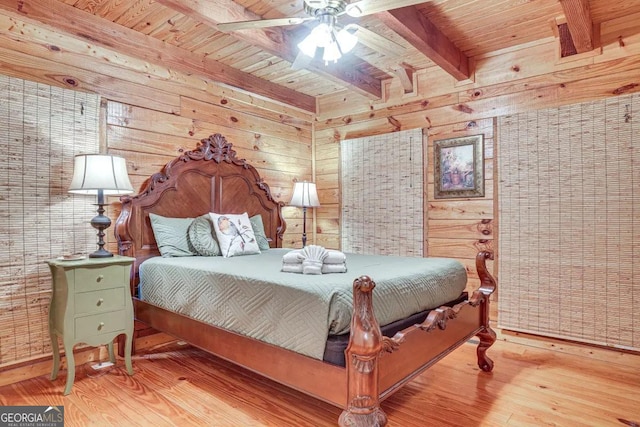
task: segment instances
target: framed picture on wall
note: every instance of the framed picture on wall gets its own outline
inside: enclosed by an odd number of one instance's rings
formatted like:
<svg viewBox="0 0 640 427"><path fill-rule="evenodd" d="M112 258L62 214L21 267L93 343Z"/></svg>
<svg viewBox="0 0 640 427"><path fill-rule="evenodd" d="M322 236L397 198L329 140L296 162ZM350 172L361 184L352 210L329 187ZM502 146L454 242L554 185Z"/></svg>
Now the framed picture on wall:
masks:
<svg viewBox="0 0 640 427"><path fill-rule="evenodd" d="M484 197L484 172L483 135L475 135L434 141L434 168L435 198L457 198Z"/></svg>

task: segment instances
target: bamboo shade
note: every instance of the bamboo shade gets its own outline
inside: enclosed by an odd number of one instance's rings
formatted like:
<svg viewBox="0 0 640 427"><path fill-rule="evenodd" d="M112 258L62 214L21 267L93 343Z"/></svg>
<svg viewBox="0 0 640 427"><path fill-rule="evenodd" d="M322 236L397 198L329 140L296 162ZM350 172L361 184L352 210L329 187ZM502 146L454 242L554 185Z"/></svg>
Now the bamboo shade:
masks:
<svg viewBox="0 0 640 427"><path fill-rule="evenodd" d="M500 282L499 327L508 329L628 349L640 350L640 268L636 258L640 255L640 115L640 94L574 105L499 118L499 147L498 151L500 244L499 271Z"/></svg>
<svg viewBox="0 0 640 427"><path fill-rule="evenodd" d="M48 306L51 294L51 281L49 269L44 261L63 254L86 253L95 248L96 237L95 232L88 223L95 214L94 197L68 195L67 190L73 171L73 156L80 153L98 152L98 122L99 100L97 96L7 77L0 76L0 208L0 366L50 353L51 347L48 331Z"/></svg>
<svg viewBox="0 0 640 427"><path fill-rule="evenodd" d="M341 171L342 217L341 246L344 251L357 253L370 254L413 256L423 256L423 182L424 170L422 150L422 129L413 130L347 140L341 142Z"/></svg>

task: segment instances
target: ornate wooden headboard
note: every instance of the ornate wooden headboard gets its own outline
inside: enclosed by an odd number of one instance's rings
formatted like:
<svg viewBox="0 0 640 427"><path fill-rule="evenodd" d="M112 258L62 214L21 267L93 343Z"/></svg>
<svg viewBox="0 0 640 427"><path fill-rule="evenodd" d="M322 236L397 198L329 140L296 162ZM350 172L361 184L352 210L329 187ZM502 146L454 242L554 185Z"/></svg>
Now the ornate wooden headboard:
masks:
<svg viewBox="0 0 640 427"><path fill-rule="evenodd" d="M200 141L195 149L186 152L165 165L161 172L156 173L147 180L138 195L121 197L122 211L114 226L120 254L136 258L132 272L132 284L137 283L139 264L150 257L160 256L148 216L150 212L167 217L194 218L209 212L240 214L246 211L250 217L261 213L267 237L272 247L281 247L283 234L287 226L280 211L284 204L273 199L268 185L264 183L255 168L242 159L238 159L231 145L221 134L215 134Z"/></svg>

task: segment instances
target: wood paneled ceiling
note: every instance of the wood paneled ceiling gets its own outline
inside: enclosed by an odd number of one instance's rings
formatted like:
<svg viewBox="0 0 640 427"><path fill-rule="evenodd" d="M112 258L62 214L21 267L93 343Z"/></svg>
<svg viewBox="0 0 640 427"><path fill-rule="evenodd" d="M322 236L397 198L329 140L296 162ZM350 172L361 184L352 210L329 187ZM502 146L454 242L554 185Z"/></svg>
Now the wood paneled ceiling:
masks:
<svg viewBox="0 0 640 427"><path fill-rule="evenodd" d="M0 8L8 12L31 18L56 29L135 57L235 87L311 112L315 111L317 97L346 89L374 99L382 97L382 80L398 77L410 89L412 71L438 66L459 81L467 80L473 73L473 58L501 52L555 36L552 23L559 18L566 19L568 30L578 52L592 49L594 41L593 28L602 22L640 11L640 0L456 0L363 0L366 10L376 12L357 18L341 15L338 22L358 24L359 44L336 63L326 65L319 57L305 65L292 67L298 53L297 45L317 22L312 21L290 26L252 29L225 33L216 29L219 23L249 20L307 16L303 8L303 0L53 0L0 0Z"/></svg>

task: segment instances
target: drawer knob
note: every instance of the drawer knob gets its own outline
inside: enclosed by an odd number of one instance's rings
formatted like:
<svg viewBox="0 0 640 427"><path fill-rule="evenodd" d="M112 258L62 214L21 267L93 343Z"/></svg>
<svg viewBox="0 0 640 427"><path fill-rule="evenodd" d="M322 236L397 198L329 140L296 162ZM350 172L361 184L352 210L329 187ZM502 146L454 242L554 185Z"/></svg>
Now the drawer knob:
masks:
<svg viewBox="0 0 640 427"><path fill-rule="evenodd" d="M97 278L97 282L101 282L104 278L104 276L102 275L98 275Z"/></svg>
<svg viewBox="0 0 640 427"><path fill-rule="evenodd" d="M104 327L104 322L100 322L97 329L100 330Z"/></svg>
<svg viewBox="0 0 640 427"><path fill-rule="evenodd" d="M99 298L97 301L97 306L101 306L104 301L103 298Z"/></svg>

